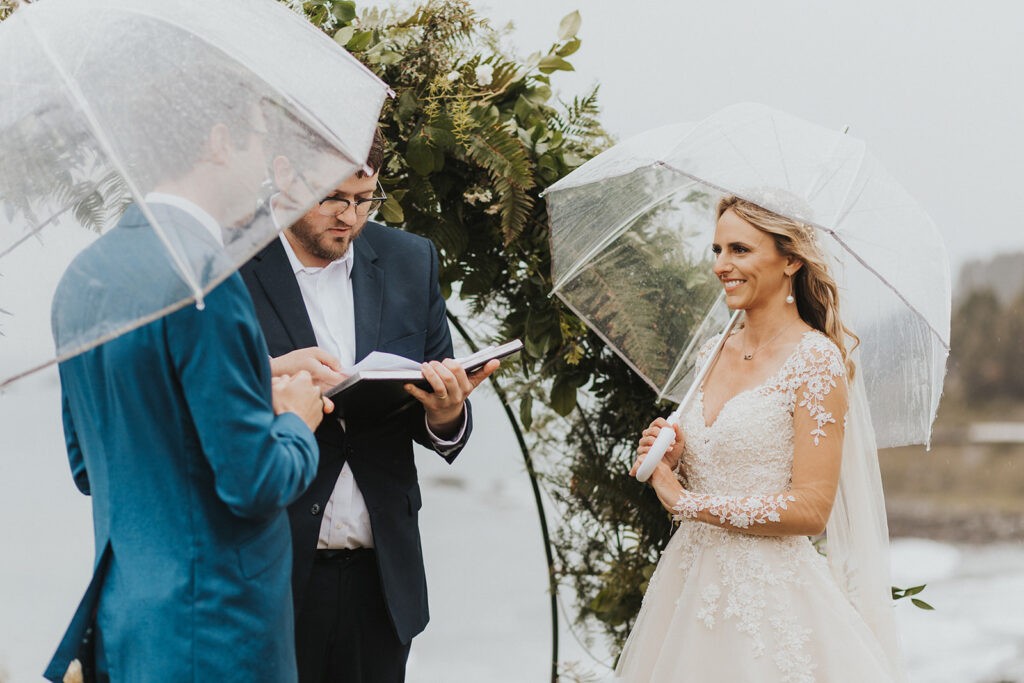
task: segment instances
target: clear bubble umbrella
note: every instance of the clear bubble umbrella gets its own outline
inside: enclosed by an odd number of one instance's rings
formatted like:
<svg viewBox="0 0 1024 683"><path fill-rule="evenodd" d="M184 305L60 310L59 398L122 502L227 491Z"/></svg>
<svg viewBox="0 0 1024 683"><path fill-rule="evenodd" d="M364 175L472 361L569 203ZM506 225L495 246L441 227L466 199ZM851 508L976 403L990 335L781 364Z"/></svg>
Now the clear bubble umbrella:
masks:
<svg viewBox="0 0 1024 683"><path fill-rule="evenodd" d="M596 332L653 388L659 398L682 402L700 380L694 359L703 342L722 329L730 318L713 272L712 244L718 199L732 194L815 228L839 283L843 321L860 339L858 374L863 378L879 448L928 442L943 383L950 331L950 273L945 247L930 217L857 139L757 104L734 105L700 122L672 125L647 132L614 146L550 187L546 193L551 229L552 267L555 293ZM660 458L652 448L642 481Z"/></svg>
<svg viewBox="0 0 1024 683"><path fill-rule="evenodd" d="M7 94L0 105L0 388L31 372L84 351L192 302L201 307L206 295L335 185L364 165L387 86L340 47L298 15L272 0L48 0L22 6L0 25L0 80ZM271 168L275 163L299 181L298 201L276 204L277 222L268 219ZM181 217L198 208L210 219L206 234ZM62 276L65 291L54 301ZM142 225L146 231L122 229Z"/></svg>

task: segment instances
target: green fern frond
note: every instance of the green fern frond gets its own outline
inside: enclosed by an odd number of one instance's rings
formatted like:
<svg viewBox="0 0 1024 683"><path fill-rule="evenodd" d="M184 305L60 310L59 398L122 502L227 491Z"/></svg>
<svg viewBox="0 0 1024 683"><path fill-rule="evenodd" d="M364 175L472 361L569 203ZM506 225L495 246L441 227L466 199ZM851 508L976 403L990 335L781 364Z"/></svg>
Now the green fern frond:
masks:
<svg viewBox="0 0 1024 683"><path fill-rule="evenodd" d="M443 253L446 258L455 258L464 253L469 244L469 236L466 230L459 224L451 221L443 220L436 224L429 236L437 248Z"/></svg>
<svg viewBox="0 0 1024 683"><path fill-rule="evenodd" d="M495 188L498 193L498 204L500 208L502 234L506 246L519 237L525 226L534 202L534 198L522 188L504 178L495 180Z"/></svg>
<svg viewBox="0 0 1024 683"><path fill-rule="evenodd" d="M569 138L580 138L603 132L598 117L600 110L598 104L598 96L599 86L595 86L588 95L582 97L576 96L570 104L562 103L566 113L564 117L556 112L553 118L557 129Z"/></svg>
<svg viewBox="0 0 1024 683"><path fill-rule="evenodd" d="M486 124L469 135L465 150L469 159L488 172L494 181L504 179L524 190L534 187L533 168L527 151L520 140L512 135L502 125Z"/></svg>

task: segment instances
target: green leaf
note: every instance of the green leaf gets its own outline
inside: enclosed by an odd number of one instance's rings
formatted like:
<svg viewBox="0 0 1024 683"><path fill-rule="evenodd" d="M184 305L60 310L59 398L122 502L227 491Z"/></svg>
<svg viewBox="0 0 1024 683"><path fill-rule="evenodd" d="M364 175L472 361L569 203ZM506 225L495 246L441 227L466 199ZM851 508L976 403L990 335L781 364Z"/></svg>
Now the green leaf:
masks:
<svg viewBox="0 0 1024 683"><path fill-rule="evenodd" d="M378 63L386 66L395 64L401 61L405 57L400 53L390 50L382 51L377 61Z"/></svg>
<svg viewBox="0 0 1024 683"><path fill-rule="evenodd" d="M935 608L929 604L921 600L916 598L912 598L911 602L917 607L924 610L934 610Z"/></svg>
<svg viewBox="0 0 1024 683"><path fill-rule="evenodd" d="M428 175L434 170L435 164L434 152L427 138L421 135L416 135L409 140L405 157L410 167L417 173L424 176Z"/></svg>
<svg viewBox="0 0 1024 683"><path fill-rule="evenodd" d="M538 105L546 102L552 97L552 91L550 87L545 85L529 89L523 95L531 102Z"/></svg>
<svg viewBox="0 0 1024 683"><path fill-rule="evenodd" d="M340 45L344 47L351 41L356 31L355 27L351 26L345 26L334 33L334 40Z"/></svg>
<svg viewBox="0 0 1024 683"><path fill-rule="evenodd" d="M524 430L528 430L531 428L533 420L532 415L532 406L533 398L531 394L527 393L520 402L520 409L519 411L520 421Z"/></svg>
<svg viewBox="0 0 1024 683"><path fill-rule="evenodd" d="M573 39L557 50L556 54L561 57L567 57L575 53L579 48L582 42L578 39Z"/></svg>
<svg viewBox="0 0 1024 683"><path fill-rule="evenodd" d="M339 0L334 2L331 11L335 19L342 24L347 24L354 20L356 16L356 3L351 0Z"/></svg>
<svg viewBox="0 0 1024 683"><path fill-rule="evenodd" d="M579 10L567 15L561 20L558 31L558 38L562 41L568 40L575 37L581 26L582 20Z"/></svg>
<svg viewBox="0 0 1024 683"><path fill-rule="evenodd" d="M386 222L398 224L405 221L404 211L398 199L391 195L381 206L379 210L381 218Z"/></svg>
<svg viewBox="0 0 1024 683"><path fill-rule="evenodd" d="M536 111L535 106L524 95L520 95L517 99L514 108L515 115L519 120L521 124L525 127L533 116Z"/></svg>
<svg viewBox="0 0 1024 683"><path fill-rule="evenodd" d="M449 130L436 126L424 126L423 130L423 134L430 139L433 144L440 148L449 149L455 145L456 139L453 133Z"/></svg>
<svg viewBox="0 0 1024 683"><path fill-rule="evenodd" d="M345 45L346 49L352 52L358 52L365 51L369 46L372 39L373 31L363 31L355 34Z"/></svg>
<svg viewBox="0 0 1024 683"><path fill-rule="evenodd" d="M557 70L570 71L574 71L572 64L557 55L547 55L539 61L538 68L544 73L551 73Z"/></svg>
<svg viewBox="0 0 1024 683"><path fill-rule="evenodd" d="M528 334L524 340L524 349L528 355L534 358L542 358L546 353L547 349L543 338L536 339L532 336Z"/></svg>
<svg viewBox="0 0 1024 683"><path fill-rule="evenodd" d="M398 99L398 105L396 114L398 119L402 121L408 120L416 111L419 104L414 90L410 88L404 91Z"/></svg>
<svg viewBox="0 0 1024 683"><path fill-rule="evenodd" d="M551 408L559 415L563 417L567 416L575 409L577 388L574 382L561 377L555 383L551 390L550 399Z"/></svg>

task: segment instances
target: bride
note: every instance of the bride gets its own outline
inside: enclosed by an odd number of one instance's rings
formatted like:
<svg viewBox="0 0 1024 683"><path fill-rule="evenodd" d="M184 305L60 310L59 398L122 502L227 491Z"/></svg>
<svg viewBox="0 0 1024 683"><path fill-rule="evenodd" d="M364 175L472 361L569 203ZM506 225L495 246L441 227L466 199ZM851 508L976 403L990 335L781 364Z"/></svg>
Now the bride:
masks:
<svg viewBox="0 0 1024 683"><path fill-rule="evenodd" d="M676 427L676 441L648 481L679 526L662 555L616 669L616 678L637 683L701 682L872 683L903 680L891 610L886 527L873 434L851 352L857 340L839 319L837 289L811 227L779 216L743 200L729 196L720 202L714 241L715 273L724 287L728 308L745 310L745 325L728 339L697 396ZM638 466L666 422L659 418L643 434L638 447ZM807 537L822 534L828 529L828 561ZM704 347L699 362L705 362L716 339Z"/></svg>

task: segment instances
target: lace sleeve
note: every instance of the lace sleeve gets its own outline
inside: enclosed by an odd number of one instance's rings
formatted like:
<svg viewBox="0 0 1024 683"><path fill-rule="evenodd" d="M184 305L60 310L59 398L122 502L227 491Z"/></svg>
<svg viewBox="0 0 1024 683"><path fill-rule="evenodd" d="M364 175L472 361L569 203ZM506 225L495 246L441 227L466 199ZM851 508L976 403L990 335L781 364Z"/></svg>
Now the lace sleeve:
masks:
<svg viewBox="0 0 1024 683"><path fill-rule="evenodd" d="M703 343L698 350L695 365L695 371L699 371L707 361L713 351L720 340L722 335L720 333L715 335Z"/></svg>
<svg viewBox="0 0 1024 683"><path fill-rule="evenodd" d="M825 400L841 382L845 385L845 364L836 345L822 335L814 335L806 346L801 349L798 363L789 382L796 386L796 408L803 408L814 424L810 432L815 445L819 445L820 439L829 435L825 431L826 425L837 423L834 411L826 409ZM842 402L842 414L845 418L846 401ZM794 421L800 421L795 410Z"/></svg>
<svg viewBox="0 0 1024 683"><path fill-rule="evenodd" d="M842 455L845 420L837 421L837 416L846 416L847 392L844 363L838 350L826 337L813 336L798 349L792 372L782 382L794 392L793 431L794 450L790 489L765 495L731 496L692 492L683 487L671 509L676 520L691 519L758 535L816 535L822 533L828 520L837 489Z"/></svg>

